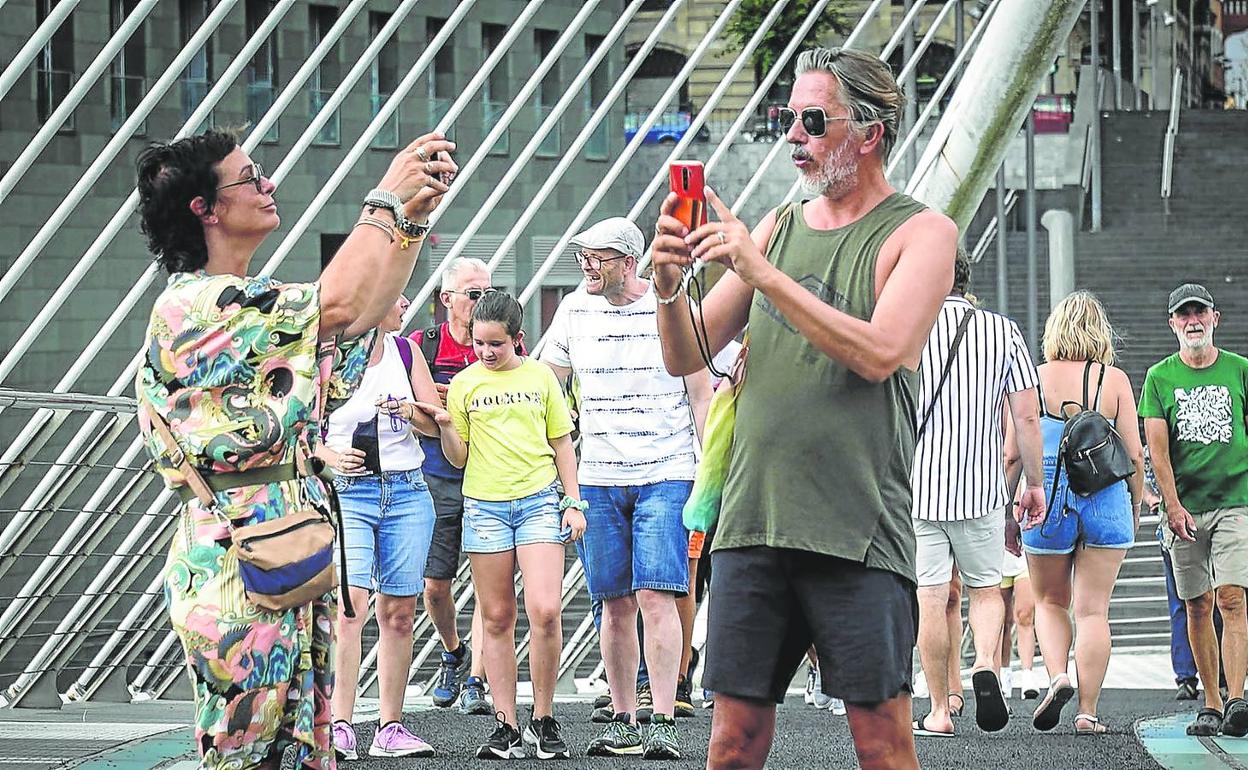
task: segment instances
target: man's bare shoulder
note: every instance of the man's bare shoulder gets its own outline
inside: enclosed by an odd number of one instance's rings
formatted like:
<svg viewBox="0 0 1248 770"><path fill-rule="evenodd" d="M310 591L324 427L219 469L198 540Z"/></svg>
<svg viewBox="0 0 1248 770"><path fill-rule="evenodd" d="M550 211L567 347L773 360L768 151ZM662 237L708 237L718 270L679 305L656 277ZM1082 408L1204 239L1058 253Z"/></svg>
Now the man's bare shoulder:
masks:
<svg viewBox="0 0 1248 770"><path fill-rule="evenodd" d="M752 234L756 240L761 236L769 236L776 224L779 206L768 211L758 222L752 230Z"/></svg>
<svg viewBox="0 0 1248 770"><path fill-rule="evenodd" d="M935 242L941 244L957 242L958 230L956 223L951 218L939 211L928 208L907 219L898 229L895 234L907 243L919 243L932 239L940 239Z"/></svg>

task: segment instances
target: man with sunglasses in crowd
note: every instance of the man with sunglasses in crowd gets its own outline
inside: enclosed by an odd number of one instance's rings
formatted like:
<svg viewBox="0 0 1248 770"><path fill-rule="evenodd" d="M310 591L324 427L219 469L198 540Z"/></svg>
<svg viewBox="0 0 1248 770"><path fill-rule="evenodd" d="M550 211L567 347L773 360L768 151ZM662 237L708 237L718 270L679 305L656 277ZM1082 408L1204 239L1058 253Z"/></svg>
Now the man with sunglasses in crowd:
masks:
<svg viewBox="0 0 1248 770"><path fill-rule="evenodd" d="M479 608L473 611L470 653L458 635L455 603L450 588L459 568L463 510L462 471L445 459L439 440L421 437L425 460L422 470L434 502L436 514L434 529L424 575L426 608L444 645L437 681L432 692L433 703L440 707L453 706L458 698L461 714L494 714L493 709L485 697L484 668L481 646L484 637ZM447 313L447 321L411 334L428 364L444 408L448 384L452 377L476 360L469 328L472 310L483 294L494 291L488 266L478 258L456 258L444 271L439 299Z"/></svg>
<svg viewBox="0 0 1248 770"><path fill-rule="evenodd" d="M602 602L600 641L614 713L602 736L589 745L589 755L643 754L647 758L678 759L680 749L674 718L683 636L676 598L688 592L688 534L681 517L694 480L696 431L700 433L711 393L707 371L700 367L683 378L670 376L663 367L656 317L657 301L650 284L636 275L646 245L640 229L628 219L616 217L599 222L571 240L585 280L584 287L564 298L551 325L541 357L563 379L575 374L580 384L581 455L578 473L582 496L588 502L586 535L577 544L593 602ZM651 726L644 743L637 725L639 659L643 654L646 663L652 707ZM639 610L644 627L644 650L640 650L637 622Z"/></svg>
<svg viewBox="0 0 1248 770"><path fill-rule="evenodd" d="M776 703L782 702L797 665L812 641L819 656L824 693L845 700L859 764L865 770L917 769L909 686L917 626L916 571L909 474L915 449L917 370L922 350L952 281L958 229L951 220L890 187L883 170L896 138L904 96L886 64L868 54L845 49L812 49L798 56L790 101L778 117L804 188L803 202L779 206L751 232L710 189L705 194L720 219L692 230L674 216L676 196L663 201L654 248L654 286L666 369L677 375L703 366L697 333L705 329L707 349L717 351L749 325L750 351L736 405L734 437L714 548L704 686L716 693L707 768L763 767L774 733ZM705 326L692 324L681 274L701 258L730 268L701 303Z"/></svg>

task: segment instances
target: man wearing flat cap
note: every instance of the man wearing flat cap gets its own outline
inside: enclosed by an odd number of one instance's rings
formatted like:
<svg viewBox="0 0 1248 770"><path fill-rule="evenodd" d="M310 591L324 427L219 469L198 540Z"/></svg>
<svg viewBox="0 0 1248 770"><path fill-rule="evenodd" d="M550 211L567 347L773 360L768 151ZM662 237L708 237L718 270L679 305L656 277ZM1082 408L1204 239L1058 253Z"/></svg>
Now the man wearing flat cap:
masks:
<svg viewBox="0 0 1248 770"><path fill-rule="evenodd" d="M659 300L651 284L636 275L646 245L640 229L627 218L614 217L598 222L570 240L585 280L583 287L564 298L546 334L541 358L562 378L575 374L580 384L581 457L578 472L582 494L588 503L586 537L577 544L593 602L602 602L601 647L612 701L613 717L602 736L589 745L589 755L637 755L657 759L681 758L674 717L683 637L676 599L688 591L688 535L681 516L694 479L696 431L700 433L711 393L705 368L683 378L670 375L664 366L656 316ZM649 716L653 721L644 741L636 724ZM644 658L649 682L638 684L639 658ZM639 611L644 624L644 649L639 649L637 619Z"/></svg>
<svg viewBox="0 0 1248 770"><path fill-rule="evenodd" d="M1248 428L1245 405L1248 400L1248 359L1215 346L1212 337L1221 317L1207 288L1188 282L1171 291L1168 304L1169 324L1178 339L1179 351L1149 368L1139 406L1168 525L1163 539L1172 556L1178 597L1186 603L1189 636L1206 702L1186 731L1191 735L1210 736L1222 734L1239 737L1248 734L1248 703L1243 699L1248 662L1248 616L1245 611L1245 588L1248 584ZM1213 621L1214 602L1224 618L1222 649L1229 699L1224 706L1219 690L1219 656Z"/></svg>

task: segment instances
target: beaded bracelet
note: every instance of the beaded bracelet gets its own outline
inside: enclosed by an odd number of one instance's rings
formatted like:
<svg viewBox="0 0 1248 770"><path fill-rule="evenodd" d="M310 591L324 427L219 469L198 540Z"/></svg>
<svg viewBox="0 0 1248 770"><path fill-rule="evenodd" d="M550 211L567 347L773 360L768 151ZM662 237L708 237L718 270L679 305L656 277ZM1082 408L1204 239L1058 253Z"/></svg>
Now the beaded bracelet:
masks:
<svg viewBox="0 0 1248 770"><path fill-rule="evenodd" d="M670 297L665 298L661 295L652 275L651 280L652 287L658 304L663 305L668 305L672 303L677 299L684 289L684 285L682 281Z"/></svg>

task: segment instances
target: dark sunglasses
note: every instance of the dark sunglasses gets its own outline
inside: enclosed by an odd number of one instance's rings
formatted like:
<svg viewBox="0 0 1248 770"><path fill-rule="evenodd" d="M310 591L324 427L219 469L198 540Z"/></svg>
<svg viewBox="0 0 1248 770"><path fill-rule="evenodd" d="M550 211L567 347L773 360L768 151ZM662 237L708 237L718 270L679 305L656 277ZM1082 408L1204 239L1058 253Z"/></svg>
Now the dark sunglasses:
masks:
<svg viewBox="0 0 1248 770"><path fill-rule="evenodd" d="M248 184L252 184L255 188L258 194L262 194L263 174L263 167L258 163L253 162L250 166L252 173L251 177L217 187L216 190L218 191L237 186Z"/></svg>
<svg viewBox="0 0 1248 770"><path fill-rule="evenodd" d="M850 116L829 117L824 109L820 107L809 107L802 110L800 114L803 129L808 136L815 138L824 136L827 129L827 122L833 120L850 120ZM778 118L779 126L783 132L787 133L796 121L798 117L798 113L788 107L784 107L779 109Z"/></svg>
<svg viewBox="0 0 1248 770"><path fill-rule="evenodd" d="M450 290L446 293L458 294L462 294L472 301L476 301L486 294L497 292L496 288L490 287L482 289L474 288L460 291Z"/></svg>

